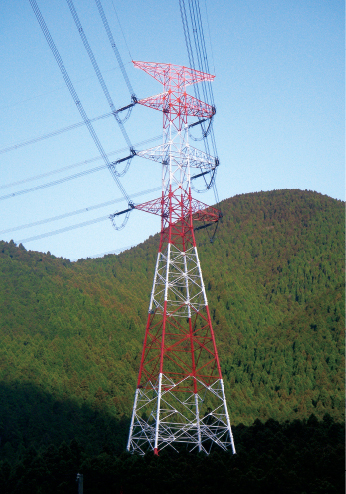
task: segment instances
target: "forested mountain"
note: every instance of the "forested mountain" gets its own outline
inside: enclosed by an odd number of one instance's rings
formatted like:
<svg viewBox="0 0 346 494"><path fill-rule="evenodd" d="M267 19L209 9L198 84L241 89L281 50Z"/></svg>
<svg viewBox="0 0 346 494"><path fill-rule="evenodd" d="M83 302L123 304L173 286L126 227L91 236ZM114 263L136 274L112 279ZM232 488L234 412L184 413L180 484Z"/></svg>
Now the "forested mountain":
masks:
<svg viewBox="0 0 346 494"><path fill-rule="evenodd" d="M227 399L232 423L250 426L256 419L282 422L308 418L312 413L320 420L326 413L337 422L343 420L344 408L344 222L344 203L311 191L277 190L236 196L220 203L223 217L213 245L204 230L195 233L225 382ZM122 451L133 400L159 238L157 234L142 244L119 255L108 255L101 259L88 259L75 262L25 249L12 243L0 242L0 458L16 458L31 445L36 448L52 443L56 445L75 438L94 453L108 447L115 451Z"/></svg>

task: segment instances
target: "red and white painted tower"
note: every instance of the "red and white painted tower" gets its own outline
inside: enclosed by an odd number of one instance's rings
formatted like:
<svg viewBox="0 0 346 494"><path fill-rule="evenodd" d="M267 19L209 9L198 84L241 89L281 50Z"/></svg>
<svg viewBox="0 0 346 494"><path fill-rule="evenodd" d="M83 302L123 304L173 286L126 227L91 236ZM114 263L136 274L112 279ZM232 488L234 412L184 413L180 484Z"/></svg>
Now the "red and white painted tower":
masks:
<svg viewBox="0 0 346 494"><path fill-rule="evenodd" d="M189 68L170 64L139 62L133 62L135 66L143 70L160 82L165 90L160 94L137 102L163 112L163 144L135 154L162 164L162 194L160 198L134 207L161 216L161 237L150 301L143 348L130 428L127 450L141 454L152 451L156 454L168 446L176 448L179 443L185 443L190 451L195 450L209 453L214 444L225 450L230 447L235 451L220 365L194 234L194 221L201 221L208 224L217 222L221 215L220 211L191 198L190 173L193 168L211 172L217 165L215 158L189 145L188 138L188 116L194 116L203 119L211 118L215 112L211 106L187 94L186 87L204 80L213 81L214 76Z"/></svg>

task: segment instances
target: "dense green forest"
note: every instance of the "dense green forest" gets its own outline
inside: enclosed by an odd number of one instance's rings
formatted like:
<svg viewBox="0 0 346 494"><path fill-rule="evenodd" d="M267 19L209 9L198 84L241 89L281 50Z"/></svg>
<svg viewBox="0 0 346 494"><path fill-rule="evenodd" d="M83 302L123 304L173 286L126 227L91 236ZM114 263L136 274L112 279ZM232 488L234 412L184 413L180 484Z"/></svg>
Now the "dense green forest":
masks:
<svg viewBox="0 0 346 494"><path fill-rule="evenodd" d="M239 481L245 455L259 456L252 432L262 425L270 436L273 423L286 452L289 431L301 429L306 433L314 420L325 436L332 437L344 416L344 203L311 191L278 190L236 196L221 203L223 218L213 245L204 230L196 232L196 236L222 368L231 420L235 427L235 443L251 445L236 459L220 459ZM121 254L73 262L47 254L25 250L24 246L0 241L0 472L10 492L30 492L9 481L24 475L23 465L45 455L57 455L58 448L77 448L86 468L87 461L118 461L119 472L121 462L141 468L138 460L122 457L133 399L159 237L155 235L142 244ZM263 491L267 493L265 476L257 472L265 467L254 466L254 478L263 478ZM332 450L322 453L333 457L339 445L329 438ZM194 457L196 470L203 469L204 458ZM315 492L310 486L287 492ZM331 485L328 489L316 492L340 492ZM294 454L292 449L280 467ZM278 455L272 447L272 459ZM168 467L162 458L162 469Z"/></svg>

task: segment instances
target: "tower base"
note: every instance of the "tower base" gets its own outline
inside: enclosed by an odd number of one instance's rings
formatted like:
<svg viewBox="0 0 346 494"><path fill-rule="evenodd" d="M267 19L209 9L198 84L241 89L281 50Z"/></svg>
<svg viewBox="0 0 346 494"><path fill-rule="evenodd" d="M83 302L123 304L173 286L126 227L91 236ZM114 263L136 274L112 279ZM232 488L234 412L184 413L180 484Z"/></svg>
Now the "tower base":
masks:
<svg viewBox="0 0 346 494"><path fill-rule="evenodd" d="M209 454L213 448L218 447L225 451L231 447L234 454L235 452L234 443L227 410L222 379L217 380L211 386L207 386L202 382L197 380L199 392L190 394L174 392L176 385L162 373L161 378L161 394L159 398L159 382L155 383L150 389L137 388L127 450L142 455L151 451L158 455L160 451L168 447L178 452L182 445L190 452L194 451L203 452ZM160 411L156 410L158 401L160 405Z"/></svg>

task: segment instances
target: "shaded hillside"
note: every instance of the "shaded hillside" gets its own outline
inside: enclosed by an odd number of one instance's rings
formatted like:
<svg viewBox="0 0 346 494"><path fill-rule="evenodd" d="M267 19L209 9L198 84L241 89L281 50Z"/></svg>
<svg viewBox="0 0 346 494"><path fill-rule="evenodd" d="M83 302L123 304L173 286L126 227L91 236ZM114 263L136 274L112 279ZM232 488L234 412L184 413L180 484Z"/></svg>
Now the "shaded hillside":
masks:
<svg viewBox="0 0 346 494"><path fill-rule="evenodd" d="M311 191L281 190L237 196L220 203L224 216L214 244L210 244L206 232L197 232L197 240L221 362L232 423L250 424L257 418L264 420L271 418L281 421L308 417L312 412L320 419L326 412L338 421L343 418L344 242L344 203ZM68 401L78 408L84 406L117 420L129 415L133 399L159 237L155 235L137 247L117 256L109 255L101 259L81 260L75 263L46 254L28 251L12 242L0 242L0 381L8 388L18 389L29 383L53 397L53 401ZM11 431L3 425L12 411L4 406L4 397L0 396L0 421L2 445L9 441L13 447L22 441L24 424ZM28 395L27 407L35 411L36 399Z"/></svg>
<svg viewBox="0 0 346 494"><path fill-rule="evenodd" d="M101 453L87 451L78 441L62 442L58 447L48 443L38 451L33 448L23 449L20 462L0 461L0 481L2 494L73 494L77 492L76 473L83 472L85 494L130 494L157 492L167 494L207 494L235 492L241 494L275 494L279 492L285 494L344 494L344 424L336 423L326 414L320 423L313 415L306 421L296 420L291 423L279 423L270 418L264 425L258 420L251 426L238 425L232 428L237 445L237 456L229 452L215 451L209 456L182 451L178 454L173 451L164 450L158 457L151 454L141 457L127 453L113 454L106 445Z"/></svg>

